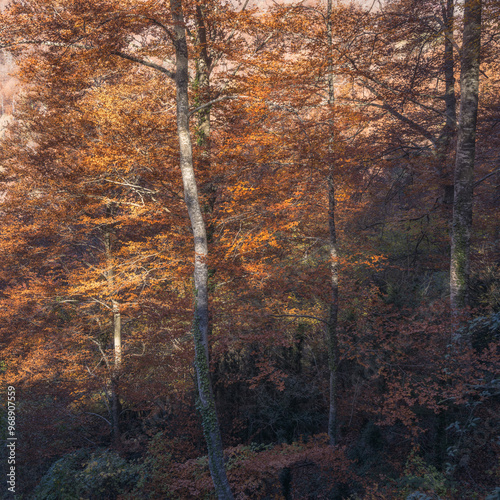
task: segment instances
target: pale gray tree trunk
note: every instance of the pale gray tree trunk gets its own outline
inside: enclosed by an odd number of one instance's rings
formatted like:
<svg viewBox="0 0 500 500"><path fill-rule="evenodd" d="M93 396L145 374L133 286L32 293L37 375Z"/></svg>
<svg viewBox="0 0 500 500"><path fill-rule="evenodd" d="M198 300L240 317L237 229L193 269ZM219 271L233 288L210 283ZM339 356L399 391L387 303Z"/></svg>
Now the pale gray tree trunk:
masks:
<svg viewBox="0 0 500 500"><path fill-rule="evenodd" d="M460 89L461 93L454 184L454 194L451 245L450 288L450 298L452 311L456 316L468 303L468 293L470 273L470 246L472 223L473 197L473 182L475 156L476 131L479 91L479 74L482 0L465 0Z"/></svg>
<svg viewBox="0 0 500 500"><path fill-rule="evenodd" d="M195 351L195 366L198 395L198 406L201 416L204 433L208 449L209 466L218 499L224 500L233 498L225 470L222 443L209 370L208 343L208 250L205 224L200 206L195 176L193 167L192 146L189 128L188 71L188 55L185 26L181 0L169 0L174 24L176 60L176 79L177 126L180 148L180 164L184 188L184 194L194 238L194 284L195 304L193 328Z"/></svg>
<svg viewBox="0 0 500 500"><path fill-rule="evenodd" d="M335 126L333 118L330 123L330 135L328 155L329 159L328 188L329 210L328 208L329 235L330 280L331 294L330 308L328 324L328 353L330 380L329 411L328 431L329 441L332 446L336 445L338 440L337 433L337 398L338 351L339 347L337 327L338 317L338 277L339 271L338 266L338 248L336 230L336 220L335 183L334 179L335 167L334 151L335 133ZM328 52L328 104L332 108L335 104L332 50L333 45L332 28L332 0L327 1L327 30Z"/></svg>
<svg viewBox="0 0 500 500"><path fill-rule="evenodd" d="M113 307L114 353L114 363L113 372L111 378L111 397L112 423L113 427L112 429L113 441L116 445L120 446L120 424L121 406L119 392L119 381L122 359L121 330L121 317L118 303L113 300Z"/></svg>
<svg viewBox="0 0 500 500"><path fill-rule="evenodd" d="M114 340L114 365L117 372L119 371L122 363L122 350L121 327L121 315L120 311L119 304L116 300L113 300L112 303L113 316L114 332L113 336Z"/></svg>
<svg viewBox="0 0 500 500"><path fill-rule="evenodd" d="M119 303L113 298L112 300L113 326L113 332L114 364L112 365L110 377L111 393L111 410L112 438L115 445L119 445L120 441L120 432L119 427L121 408L119 393L119 380L122 361L121 317ZM115 271L112 259L112 251L111 230L108 226L104 231L104 243L106 258L106 276L108 287L108 292L113 296L115 287ZM107 214L111 215L112 209L108 207Z"/></svg>

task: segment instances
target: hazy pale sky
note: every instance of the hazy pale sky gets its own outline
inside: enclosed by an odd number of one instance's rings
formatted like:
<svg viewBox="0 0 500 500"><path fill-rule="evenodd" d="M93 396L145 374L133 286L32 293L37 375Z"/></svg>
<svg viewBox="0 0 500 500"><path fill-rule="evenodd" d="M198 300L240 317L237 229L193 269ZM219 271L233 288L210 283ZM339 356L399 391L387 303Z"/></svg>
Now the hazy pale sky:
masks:
<svg viewBox="0 0 500 500"><path fill-rule="evenodd" d="M0 81L1 91L6 98L10 97L14 89L16 80L10 74L16 69L11 66L3 64L0 64ZM298 3L297 0L276 0L274 3L273 0L250 0L249 7L272 5L273 3L284 4ZM378 3L381 0L353 0L355 3L368 6ZM326 0L303 0L303 4L322 3L326 5ZM0 0L0 8L5 7L9 2L9 0ZM243 5L245 0L232 0L234 5ZM342 0L346 3L350 3L349 0Z"/></svg>

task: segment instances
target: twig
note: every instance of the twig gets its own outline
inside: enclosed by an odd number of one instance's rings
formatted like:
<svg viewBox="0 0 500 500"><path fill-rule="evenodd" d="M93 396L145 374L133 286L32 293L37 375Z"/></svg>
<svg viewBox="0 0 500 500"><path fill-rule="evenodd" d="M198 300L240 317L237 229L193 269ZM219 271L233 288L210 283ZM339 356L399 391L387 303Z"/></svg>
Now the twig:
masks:
<svg viewBox="0 0 500 500"><path fill-rule="evenodd" d="M287 314L282 314L278 315L273 313L272 317L286 317L299 318L312 319L326 324L329 325L330 323L324 319L309 315L305 315Z"/></svg>
<svg viewBox="0 0 500 500"><path fill-rule="evenodd" d="M111 426L111 422L107 419L101 415L97 414L98 413L88 412L84 412L87 414L96 416L102 419L106 422Z"/></svg>

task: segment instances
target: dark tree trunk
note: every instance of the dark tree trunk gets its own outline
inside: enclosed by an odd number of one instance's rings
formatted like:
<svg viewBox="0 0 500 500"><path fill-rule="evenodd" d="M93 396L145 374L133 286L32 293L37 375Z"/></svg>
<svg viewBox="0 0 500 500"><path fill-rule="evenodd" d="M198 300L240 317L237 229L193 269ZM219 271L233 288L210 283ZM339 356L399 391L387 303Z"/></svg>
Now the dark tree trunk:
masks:
<svg viewBox="0 0 500 500"><path fill-rule="evenodd" d="M331 446L336 445L338 440L337 431L337 398L338 350L339 346L337 329L338 315L338 297L339 293L338 286L338 250L336 230L336 219L335 184L334 180L335 164L333 147L336 139L334 118L330 124L329 158L328 191L329 206L328 210L329 232L330 283L331 289L331 296L328 326L328 352L330 381L328 435ZM328 103L331 108L335 104L332 50L333 45L332 30L332 0L328 0L327 9L328 65Z"/></svg>
<svg viewBox="0 0 500 500"><path fill-rule="evenodd" d="M452 311L456 316L468 303L468 293L470 273L470 244L472 224L473 196L473 181L475 157L476 130L478 106L481 23L481 16L482 4L481 0L466 0L465 5L460 88L461 96L458 126L457 148L455 169L453 215L451 242L450 295Z"/></svg>
<svg viewBox="0 0 500 500"><path fill-rule="evenodd" d="M454 0L447 0L446 6L442 6L442 16L444 24L444 46L443 67L445 82L445 123L437 141L436 154L438 165L441 186L443 191L443 203L450 206L453 202L453 177L450 156L455 141L457 125L455 84L453 40L454 24Z"/></svg>

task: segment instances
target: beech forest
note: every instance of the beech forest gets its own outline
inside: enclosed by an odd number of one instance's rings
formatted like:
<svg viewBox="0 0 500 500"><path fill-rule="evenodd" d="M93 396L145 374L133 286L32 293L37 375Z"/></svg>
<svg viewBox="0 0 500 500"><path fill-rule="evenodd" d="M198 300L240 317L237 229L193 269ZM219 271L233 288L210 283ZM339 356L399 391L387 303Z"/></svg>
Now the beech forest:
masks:
<svg viewBox="0 0 500 500"><path fill-rule="evenodd" d="M1 498L26 500L291 499L499 500L500 488L500 0L84 0L13 0L0 5L0 362Z"/></svg>

